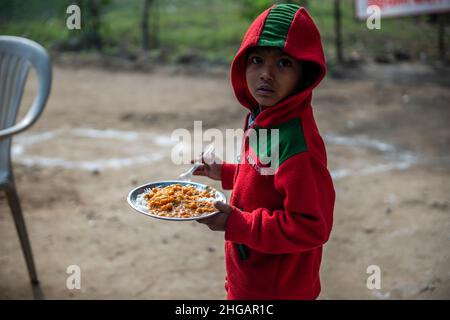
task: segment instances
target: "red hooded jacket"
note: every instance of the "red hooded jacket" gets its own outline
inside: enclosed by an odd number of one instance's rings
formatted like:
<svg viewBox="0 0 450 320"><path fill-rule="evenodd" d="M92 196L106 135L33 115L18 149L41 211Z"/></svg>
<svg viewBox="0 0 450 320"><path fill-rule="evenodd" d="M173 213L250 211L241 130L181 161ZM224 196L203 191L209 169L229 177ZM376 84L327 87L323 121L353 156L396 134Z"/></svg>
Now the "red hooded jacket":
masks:
<svg viewBox="0 0 450 320"><path fill-rule="evenodd" d="M240 164L223 164L221 170L222 188L232 190L230 202L234 208L228 219L225 234L226 269L227 275L225 286L228 299L316 299L320 292L319 272L323 244L328 240L332 226L335 195L331 177L328 170L325 146L317 128L311 107L312 91L324 77L326 71L324 55L319 32L305 8L290 4L279 4L267 9L252 23L231 65L231 81L236 97L243 106L254 112L258 105L247 88L245 75L246 59L246 50L254 46L274 46L279 47L296 59L309 62L315 67L316 75L310 85L257 115L252 126L258 137L262 129L278 129L278 139L269 139L265 146L249 142L248 135L244 140ZM269 165L260 160L275 143L279 151L279 160L273 174L262 174L261 170ZM249 114L245 122L247 127Z"/></svg>

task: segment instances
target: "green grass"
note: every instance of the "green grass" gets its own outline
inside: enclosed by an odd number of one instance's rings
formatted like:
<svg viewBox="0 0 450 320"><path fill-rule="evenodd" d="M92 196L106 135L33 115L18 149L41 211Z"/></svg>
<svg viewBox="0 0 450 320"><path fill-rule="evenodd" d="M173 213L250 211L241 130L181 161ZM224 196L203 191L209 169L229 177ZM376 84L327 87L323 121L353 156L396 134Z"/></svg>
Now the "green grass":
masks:
<svg viewBox="0 0 450 320"><path fill-rule="evenodd" d="M169 54L168 60L190 50L194 49L208 59L230 62L237 49L244 34L250 23L242 13L242 2L237 0L159 0L159 40L161 45ZM393 52L397 50L410 53L413 58L418 58L421 52L435 58L437 51L436 26L428 24L425 17L414 18L384 19L381 23L381 30L368 30L364 21L354 20L353 0L342 0L344 53L347 58L354 52L366 58ZM56 42L76 36L79 31L68 31L65 26L66 13L64 8L72 1L61 1L53 0L44 2L39 0L16 1L10 0L0 0L0 33L27 37L35 40L49 48ZM102 26L101 33L106 43L105 52L113 53L123 49L136 54L141 48L141 34L140 23L143 0L110 0L109 4L105 6L102 12ZM309 0L309 10L321 32L328 61L334 59L334 33L333 0Z"/></svg>
<svg viewBox="0 0 450 320"><path fill-rule="evenodd" d="M183 1L170 0L160 4L159 31L158 37L161 45L169 50L175 55L185 52L190 48L194 48L207 57L229 61L237 49L244 32L248 26L248 22L243 20L239 14L239 6L236 1L209 1L205 0ZM111 10L104 15L105 29L104 35L117 43L121 43L133 50L139 50L141 38L140 21L140 2L134 2L121 10Z"/></svg>

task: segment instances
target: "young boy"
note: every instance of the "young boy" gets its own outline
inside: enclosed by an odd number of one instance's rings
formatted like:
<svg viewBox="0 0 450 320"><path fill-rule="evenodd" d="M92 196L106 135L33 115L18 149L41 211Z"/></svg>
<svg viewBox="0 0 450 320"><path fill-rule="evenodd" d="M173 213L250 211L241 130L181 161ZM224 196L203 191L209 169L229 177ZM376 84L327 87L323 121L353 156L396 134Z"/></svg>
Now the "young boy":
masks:
<svg viewBox="0 0 450 320"><path fill-rule="evenodd" d="M255 130L258 139L262 139L261 130L279 129L278 145L273 146L277 139L269 139L265 148L250 141L248 135L244 138L240 164L204 164L194 173L222 181L223 189L233 189L229 205L217 201L216 206L221 212L215 216L199 220L213 230L225 232L226 269L227 273L225 287L228 299L316 299L320 292L319 272L323 244L328 240L332 226L335 195L331 178L327 168L325 147L315 122L311 105L312 91L324 77L326 70L320 35L312 19L304 8L291 4L279 4L265 10L251 25L231 66L231 81L236 96L240 103L250 111L245 122L245 130ZM263 174L263 169L268 166L261 160L268 149L273 150L278 147L278 163L273 174Z"/></svg>

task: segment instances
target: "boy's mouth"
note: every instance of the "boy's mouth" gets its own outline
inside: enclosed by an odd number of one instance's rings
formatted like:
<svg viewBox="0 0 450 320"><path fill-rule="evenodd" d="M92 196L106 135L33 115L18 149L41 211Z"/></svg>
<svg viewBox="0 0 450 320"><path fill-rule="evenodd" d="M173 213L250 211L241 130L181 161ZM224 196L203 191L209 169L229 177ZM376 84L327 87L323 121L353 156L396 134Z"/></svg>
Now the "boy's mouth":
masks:
<svg viewBox="0 0 450 320"><path fill-rule="evenodd" d="M261 85L256 89L256 93L258 93L260 95L267 96L272 95L275 91L271 86L267 85Z"/></svg>

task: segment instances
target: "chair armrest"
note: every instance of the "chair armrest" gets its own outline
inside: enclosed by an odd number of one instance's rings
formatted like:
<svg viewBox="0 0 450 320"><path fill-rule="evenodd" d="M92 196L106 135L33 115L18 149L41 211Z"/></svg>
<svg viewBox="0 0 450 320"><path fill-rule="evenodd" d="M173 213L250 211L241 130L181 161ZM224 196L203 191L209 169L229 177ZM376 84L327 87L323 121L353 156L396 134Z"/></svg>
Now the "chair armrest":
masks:
<svg viewBox="0 0 450 320"><path fill-rule="evenodd" d="M35 123L44 109L49 94L50 88L50 82L48 88L44 91L39 90L39 93L25 117L18 123L11 127L1 130L0 131L0 140L5 139L13 135L21 132L25 130Z"/></svg>
<svg viewBox="0 0 450 320"><path fill-rule="evenodd" d="M30 59L31 64L35 67L38 80L38 88L37 95L30 109L22 120L13 126L0 130L0 140L5 139L13 135L24 131L36 122L43 111L50 93L52 78L52 70L50 60L45 50L39 46L37 50L38 52L35 56L31 56Z"/></svg>

